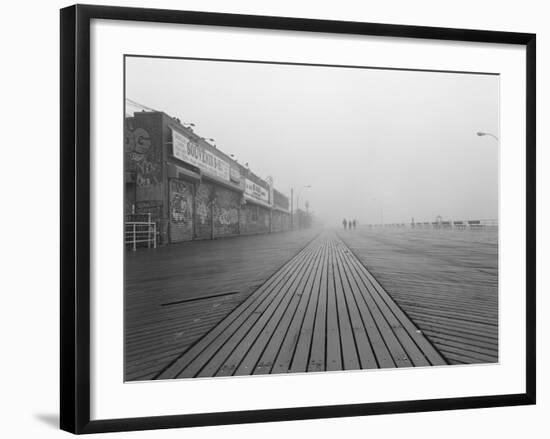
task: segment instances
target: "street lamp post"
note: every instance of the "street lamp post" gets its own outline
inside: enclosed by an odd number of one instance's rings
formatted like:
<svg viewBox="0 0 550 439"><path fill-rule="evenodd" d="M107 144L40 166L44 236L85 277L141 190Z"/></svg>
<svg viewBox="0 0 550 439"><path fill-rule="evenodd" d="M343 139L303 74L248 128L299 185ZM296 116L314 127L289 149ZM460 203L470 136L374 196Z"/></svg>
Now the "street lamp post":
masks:
<svg viewBox="0 0 550 439"><path fill-rule="evenodd" d="M476 135L481 137L484 136L488 136L493 138L498 142L499 140L497 136L491 133L487 132L482 132L480 131L476 133Z"/></svg>
<svg viewBox="0 0 550 439"><path fill-rule="evenodd" d="M303 189L306 189L311 188L311 185L305 185L298 190L297 196L296 211L298 214L298 228L300 228L300 224L299 207L299 202L301 193Z"/></svg>

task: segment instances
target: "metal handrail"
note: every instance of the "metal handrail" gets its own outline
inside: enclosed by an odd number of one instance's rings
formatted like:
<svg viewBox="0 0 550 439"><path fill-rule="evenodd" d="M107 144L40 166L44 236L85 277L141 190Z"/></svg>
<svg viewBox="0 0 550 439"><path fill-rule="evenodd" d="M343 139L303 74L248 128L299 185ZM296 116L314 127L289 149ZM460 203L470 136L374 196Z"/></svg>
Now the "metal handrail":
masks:
<svg viewBox="0 0 550 439"><path fill-rule="evenodd" d="M157 223L151 220L151 214L147 214L147 221L125 221L125 244L130 244L135 252L137 248L137 244L146 243L148 248L151 248L151 244L156 249L157 237Z"/></svg>

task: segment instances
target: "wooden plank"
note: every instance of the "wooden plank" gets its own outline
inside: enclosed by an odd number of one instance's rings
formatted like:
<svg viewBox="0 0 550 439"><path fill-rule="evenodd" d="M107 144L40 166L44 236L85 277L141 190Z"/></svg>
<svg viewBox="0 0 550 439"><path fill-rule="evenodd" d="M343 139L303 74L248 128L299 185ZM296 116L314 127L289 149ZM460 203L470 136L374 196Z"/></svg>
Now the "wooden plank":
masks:
<svg viewBox="0 0 550 439"><path fill-rule="evenodd" d="M483 349L486 353L492 352L495 356L498 352L498 347L493 343L488 343L483 339L472 339L466 338L462 336L453 334L442 334L438 331L423 330L422 332L427 336L430 336L430 339L439 339L462 344L473 350L478 349Z"/></svg>
<svg viewBox="0 0 550 439"><path fill-rule="evenodd" d="M489 346L498 352L498 247L495 234L474 237L472 233L446 231L439 233L409 230L399 231L368 231L363 229L353 234L353 241L348 235L343 237L376 279L384 285L384 289L450 363L459 362L467 363L474 360L469 357L476 344L482 343L485 349ZM453 347L464 351L464 356L447 356L444 341L454 343ZM485 239L490 236L494 237L493 244Z"/></svg>
<svg viewBox="0 0 550 439"><path fill-rule="evenodd" d="M298 339L290 367L289 372L307 372L313 341L313 334L315 326L315 320L317 313L321 291L321 284L328 250L327 241L325 240L322 245L320 259L318 262L317 270L312 287L311 295L305 315L302 326L298 334ZM324 352L324 343L323 350Z"/></svg>
<svg viewBox="0 0 550 439"><path fill-rule="evenodd" d="M308 256L309 261L300 278L296 278L294 282L289 285L288 290L283 301L276 307L272 309L271 316L266 311L265 320L265 325L261 322L254 326L231 354L217 374L219 376L234 374L240 375L253 373L263 351L274 334L279 331L283 331L284 325L283 319L285 315L292 314L300 297L295 292L300 290L310 275L316 264L316 260L319 256L319 249L314 247L314 252Z"/></svg>
<svg viewBox="0 0 550 439"><path fill-rule="evenodd" d="M320 262L322 255L322 246L320 246L316 255L314 263L306 283L296 290L294 294L300 298L291 320L272 367L271 373L284 373L288 372L293 358L306 310L312 294L312 290L316 274L320 269Z"/></svg>
<svg viewBox="0 0 550 439"><path fill-rule="evenodd" d="M189 345L181 340L192 334L194 344L238 306L263 283L309 243L317 232L312 230L278 234L244 237L236 239L202 242L190 242L179 245L127 253L125 258L124 335L125 379L129 379L125 369L130 368L133 377L141 362L146 368L145 361L156 358L162 358L163 353L176 352L182 353ZM239 291L238 300L225 301L216 308L193 308L190 302L184 306L164 307L163 303L175 300L200 299L204 296L220 294L228 291ZM198 322L188 321L192 313L201 312ZM157 375L171 363L158 366ZM212 266L216 266L216 274L212 276ZM210 319L208 326L201 324Z"/></svg>
<svg viewBox="0 0 550 439"><path fill-rule="evenodd" d="M346 301L346 292L344 289L343 280L338 265L337 242L332 239L331 244L333 260L333 271L335 279L335 290L341 341L342 349L342 353L343 369L350 370L360 369L360 365L351 321Z"/></svg>
<svg viewBox="0 0 550 439"><path fill-rule="evenodd" d="M230 336L251 313L255 312L258 307L269 295L273 293L279 284L284 281L286 276L301 268L305 260L304 256L310 252L310 248L306 247L296 256L289 261L283 268L277 272L224 320L195 344L182 354L180 357L158 376L159 379L167 379L177 377L195 358L212 344L215 340L221 344Z"/></svg>
<svg viewBox="0 0 550 439"><path fill-rule="evenodd" d="M455 340L445 337L441 337L435 334L432 338L446 348L443 348L448 351L454 349L458 352L462 352L463 351L473 356L481 358L483 356L490 359L498 358L498 350L494 350L493 348L488 349L481 346L469 344L465 344L459 340Z"/></svg>
<svg viewBox="0 0 550 439"><path fill-rule="evenodd" d="M359 312L376 360L378 367L383 368L390 368L397 367L390 353L371 311L362 296L368 293L358 277L358 275L351 265L346 264L345 268L353 297Z"/></svg>
<svg viewBox="0 0 550 439"><path fill-rule="evenodd" d="M462 333L476 335L480 335L487 339L498 340L498 331L496 327L492 325L484 323L475 322L458 318L453 319L448 317L442 318L436 315L435 316L428 312L419 313L415 311L407 311L415 320L429 324L433 327L437 327L441 329L450 329L458 333Z"/></svg>
<svg viewBox="0 0 550 439"><path fill-rule="evenodd" d="M372 297L390 325L399 341L407 353L408 357L415 366L438 365L443 365L447 363L441 356L418 330L418 329L399 307L393 301L386 292L376 280L351 252L345 256L347 256L351 263L357 269Z"/></svg>
<svg viewBox="0 0 550 439"><path fill-rule="evenodd" d="M382 311L372 296L371 292L365 282L360 270L356 270L362 285L361 292L361 296L370 312L382 337L387 348L391 354L394 362L397 367L412 367L413 365L403 347L402 347L391 326L386 319Z"/></svg>
<svg viewBox="0 0 550 439"><path fill-rule="evenodd" d="M253 355L260 355L252 373L255 374L262 374L271 373L285 336L288 331L293 316L300 300L301 296L295 294L296 290L303 289L311 273L306 273L300 280L299 284L293 287L294 293L292 296L292 303L288 306L288 311L281 315L281 318L271 334L264 334L263 339L268 341L263 348L260 342L255 348L257 352ZM313 258L310 261L310 269L313 265Z"/></svg>
<svg viewBox="0 0 550 439"><path fill-rule="evenodd" d="M303 273L308 273L309 267L309 256L300 258L305 262L301 269L289 277L285 278L283 284L274 289L273 292L255 312L250 314L241 322L239 326L233 334L221 344L217 341L210 346L202 353L198 356L196 360L185 369L180 376L185 377L200 376L204 377L213 376L219 371L228 357L250 331L255 327L257 328L253 333L252 340L271 317L273 313L286 298L291 298L294 282ZM234 371L235 365L231 364L230 374ZM246 349L250 346L245 343L242 346Z"/></svg>
<svg viewBox="0 0 550 439"><path fill-rule="evenodd" d="M363 368L416 366L434 364L444 360L382 287L339 238L330 231L319 236L271 277L200 340L187 348L159 377L163 378L178 377L246 375L251 374L301 372L313 370L354 370ZM197 306L189 315L198 316L209 307ZM146 343L152 336L145 332L141 336ZM208 318L200 324L210 324ZM167 322L166 326L172 326L175 322ZM450 344L450 351L456 347ZM147 373L147 365L142 372Z"/></svg>
<svg viewBox="0 0 550 439"><path fill-rule="evenodd" d="M320 283L319 288L319 296L316 310L308 366L307 371L324 371L326 367L325 361L326 359L326 352L325 348L326 342L327 297L328 281L328 263L329 259L328 248L328 243L325 243L324 250L324 254L322 262Z"/></svg>
<svg viewBox="0 0 550 439"><path fill-rule="evenodd" d="M342 254L347 250L341 242L335 242L335 250L336 261L344 293L344 298L354 337L356 350L360 361L359 368L366 369L377 368L378 364L359 310L351 283L352 282L356 286L349 270L349 267Z"/></svg>
<svg viewBox="0 0 550 439"><path fill-rule="evenodd" d="M342 354L340 340L339 318L338 316L336 294L333 264L334 260L332 246L329 245L328 274L327 299L326 344L326 358L325 362L327 371L342 370Z"/></svg>

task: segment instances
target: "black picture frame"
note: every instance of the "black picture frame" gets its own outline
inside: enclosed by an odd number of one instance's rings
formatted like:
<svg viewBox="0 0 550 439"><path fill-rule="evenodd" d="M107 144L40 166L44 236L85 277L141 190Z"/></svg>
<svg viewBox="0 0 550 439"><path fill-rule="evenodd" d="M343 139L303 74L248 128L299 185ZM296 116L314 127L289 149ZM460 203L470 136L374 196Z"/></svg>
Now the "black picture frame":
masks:
<svg viewBox="0 0 550 439"><path fill-rule="evenodd" d="M61 205L61 230L60 347L60 424L62 429L76 434L152 429L337 417L536 404L536 306L535 302L536 264L536 150L536 34L351 22L184 11L98 6L76 5L60 10L60 57ZM121 419L90 420L90 165L90 23L92 19L125 20L263 29L412 38L521 45L526 47L526 189L526 359L525 393L503 395L292 408L218 413L189 414Z"/></svg>

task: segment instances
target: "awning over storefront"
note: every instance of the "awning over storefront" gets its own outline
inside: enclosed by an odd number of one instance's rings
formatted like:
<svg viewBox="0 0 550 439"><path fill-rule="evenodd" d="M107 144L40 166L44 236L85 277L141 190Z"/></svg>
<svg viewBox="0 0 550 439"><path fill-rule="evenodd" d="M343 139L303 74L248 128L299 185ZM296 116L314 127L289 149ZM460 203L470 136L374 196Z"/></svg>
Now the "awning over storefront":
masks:
<svg viewBox="0 0 550 439"><path fill-rule="evenodd" d="M249 204L253 204L270 209L273 207L268 203L262 201L255 198L250 197L245 194L244 197L246 203Z"/></svg>
<svg viewBox="0 0 550 439"><path fill-rule="evenodd" d="M195 181L200 181L201 177L199 173L193 171L179 166L174 164L167 164L166 169L167 174L168 178L186 178Z"/></svg>
<svg viewBox="0 0 550 439"><path fill-rule="evenodd" d="M278 211L283 213L290 214L290 210L282 208L283 207L275 206L275 205L271 208L275 211Z"/></svg>
<svg viewBox="0 0 550 439"><path fill-rule="evenodd" d="M201 177L202 179L216 184L223 187L239 193L241 194L244 192L244 188L242 186L230 183L221 179L206 173L202 173Z"/></svg>

